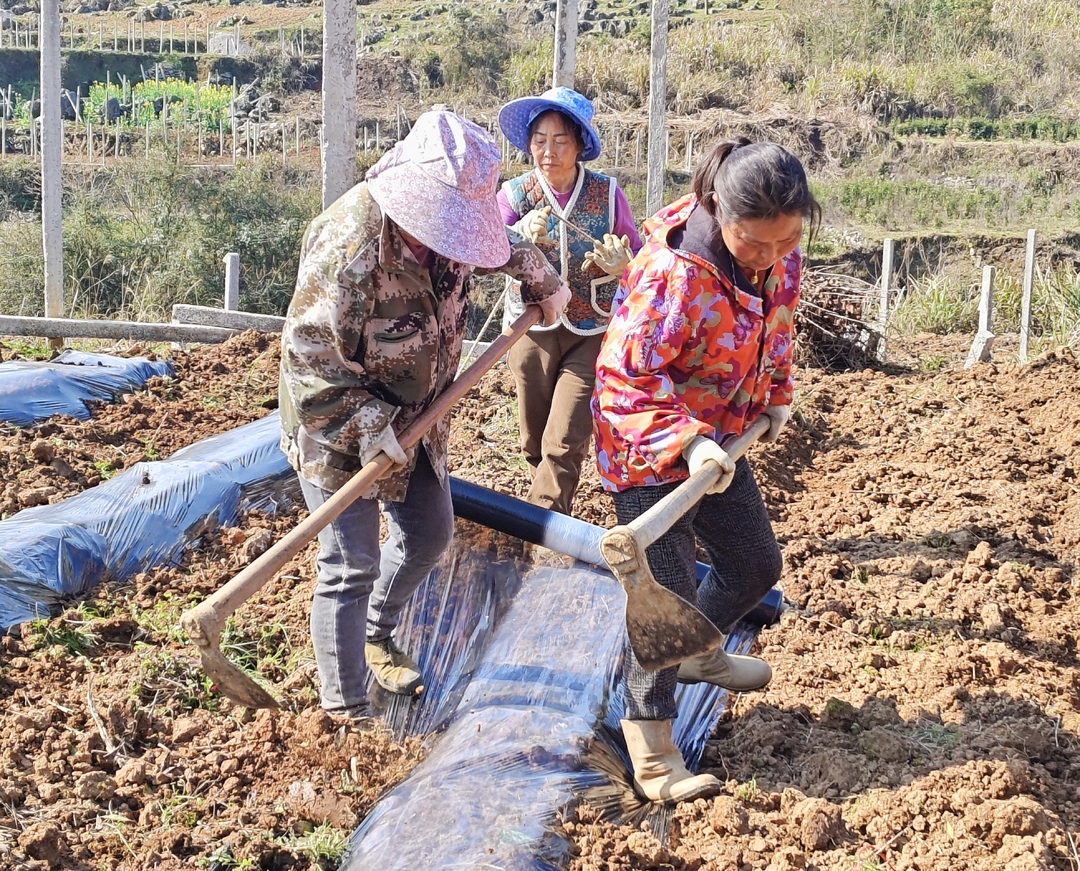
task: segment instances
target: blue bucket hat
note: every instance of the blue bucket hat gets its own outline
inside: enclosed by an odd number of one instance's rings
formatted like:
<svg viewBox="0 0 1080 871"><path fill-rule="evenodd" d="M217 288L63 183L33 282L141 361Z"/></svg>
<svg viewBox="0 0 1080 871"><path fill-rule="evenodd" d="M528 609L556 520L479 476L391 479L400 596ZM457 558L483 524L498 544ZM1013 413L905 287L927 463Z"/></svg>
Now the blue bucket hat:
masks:
<svg viewBox="0 0 1080 871"><path fill-rule="evenodd" d="M580 158L583 162L597 158L601 152L601 140L591 125L594 109L590 101L578 92L566 87L555 87L536 97L525 97L510 101L501 108L498 118L500 128L508 140L521 151L528 151L528 126L541 114L549 110L555 110L563 113L572 119L580 126L585 144L584 150Z"/></svg>

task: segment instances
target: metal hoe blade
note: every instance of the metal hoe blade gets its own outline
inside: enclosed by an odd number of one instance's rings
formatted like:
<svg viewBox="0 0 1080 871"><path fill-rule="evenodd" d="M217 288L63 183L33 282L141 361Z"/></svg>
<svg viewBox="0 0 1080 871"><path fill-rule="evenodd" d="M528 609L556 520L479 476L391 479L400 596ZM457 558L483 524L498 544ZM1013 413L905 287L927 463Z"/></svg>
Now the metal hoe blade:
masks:
<svg viewBox="0 0 1080 871"><path fill-rule="evenodd" d="M231 663L218 648L205 647L200 649L201 661L203 669L212 682L215 689L234 701L252 708L278 708L279 704L269 693Z"/></svg>
<svg viewBox="0 0 1080 871"><path fill-rule="evenodd" d="M626 594L626 631L632 650L643 668L653 671L674 666L686 659L714 650L723 643L723 636L707 617L689 602L657 583L650 572L644 550L633 530L626 526L617 526L605 534L600 543L601 552Z"/></svg>

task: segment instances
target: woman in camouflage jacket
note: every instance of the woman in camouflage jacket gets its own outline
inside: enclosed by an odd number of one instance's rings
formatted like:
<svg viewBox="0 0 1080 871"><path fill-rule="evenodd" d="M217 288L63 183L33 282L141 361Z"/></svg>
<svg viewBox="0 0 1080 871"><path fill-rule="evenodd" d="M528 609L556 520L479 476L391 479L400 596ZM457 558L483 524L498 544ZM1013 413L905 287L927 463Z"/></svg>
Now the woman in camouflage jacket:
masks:
<svg viewBox="0 0 1080 871"><path fill-rule="evenodd" d="M391 692L410 694L422 690L420 668L392 637L401 608L447 547L454 531L446 462L449 416L444 416L412 451L403 451L395 436L422 413L456 376L465 326L469 275L476 270L499 270L520 280L529 301L539 303L547 322L556 322L571 293L535 246L516 238L512 247L494 200L499 170L499 149L481 128L449 112L425 112L408 135L369 170L367 180L351 189L314 220L304 238L296 290L283 328L280 391L282 446L298 473L308 507L313 510L382 450L397 466L321 532L311 628L324 709L356 718L368 714L365 685L369 666L377 682ZM380 502L390 536L379 551Z"/></svg>

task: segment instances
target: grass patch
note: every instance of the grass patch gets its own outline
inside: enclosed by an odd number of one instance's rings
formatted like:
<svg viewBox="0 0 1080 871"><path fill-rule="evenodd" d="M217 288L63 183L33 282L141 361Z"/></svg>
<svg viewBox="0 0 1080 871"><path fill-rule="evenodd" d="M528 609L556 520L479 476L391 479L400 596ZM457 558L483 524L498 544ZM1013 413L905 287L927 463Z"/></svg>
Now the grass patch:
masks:
<svg viewBox="0 0 1080 871"><path fill-rule="evenodd" d="M916 543L934 549L946 549L952 547L954 543L953 539L946 534L938 532L930 532L920 537Z"/></svg>
<svg viewBox="0 0 1080 871"><path fill-rule="evenodd" d="M978 326L978 311L981 281L964 282L939 273L925 278L910 279L900 301L890 317L890 329L903 334L926 332L943 335L958 332L974 332ZM1031 334L1035 348L1062 346L1074 341L1080 334L1080 272L1066 265L1046 270L1037 270L1032 291ZM1019 332L1022 302L1022 281L1015 275L998 273L995 280L993 329L997 332ZM919 362L923 371L937 371L945 365L944 357L930 356Z"/></svg>
<svg viewBox="0 0 1080 871"><path fill-rule="evenodd" d="M280 622L256 627L254 632L250 633L240 629L231 617L227 622L221 636L221 650L236 666L258 682L265 685L267 681L282 680L293 670L299 655L290 638L286 627Z"/></svg>
<svg viewBox="0 0 1080 871"><path fill-rule="evenodd" d="M224 254L235 250L241 257L241 305L246 311L283 314L293 291L302 234L318 210L318 182L313 172L276 165L272 156L228 170L178 166L170 161L134 161L82 173L76 168L65 167L64 258L66 315L167 321L174 303L221 305L224 283ZM42 315L43 268L40 224L36 216L0 224L0 312Z"/></svg>
<svg viewBox="0 0 1080 871"><path fill-rule="evenodd" d="M80 623L61 618L54 620L43 619L31 621L29 625L30 631L29 641L31 649L36 650L58 647L65 653L72 656L85 656L97 643L98 639L97 635Z"/></svg>
<svg viewBox="0 0 1080 871"><path fill-rule="evenodd" d="M755 774L748 781L738 786L735 791L735 797L744 803L752 803L760 794L760 789L757 784Z"/></svg>
<svg viewBox="0 0 1080 871"><path fill-rule="evenodd" d="M349 840L346 834L334 828L328 822L311 828L299 834L292 834L282 841L284 845L307 858L318 868L327 871L337 868L344 855Z"/></svg>
<svg viewBox="0 0 1080 871"><path fill-rule="evenodd" d="M218 710L222 696L217 691L210 679L202 670L198 661L173 656L153 646L139 643L135 647L140 659L140 671L137 684L131 689L142 706L153 709L166 704L171 714L175 715L175 705L185 712L200 708L213 712Z"/></svg>
<svg viewBox="0 0 1080 871"><path fill-rule="evenodd" d="M961 736L958 728L930 722L916 724L907 735L910 740L925 750L944 750L954 747L959 741Z"/></svg>
<svg viewBox="0 0 1080 871"><path fill-rule="evenodd" d="M154 605L148 609L143 609L134 604L130 605L132 618L147 632L156 643L168 643L180 645L188 644L189 640L180 625L180 614L193 603L189 597L182 601L175 599L172 592L166 591L156 598Z"/></svg>
<svg viewBox="0 0 1080 871"><path fill-rule="evenodd" d="M890 329L903 334L926 332L937 334L947 334L953 332L971 332L978 328L979 285L965 284L941 274L923 279L911 279L900 302L890 317Z"/></svg>

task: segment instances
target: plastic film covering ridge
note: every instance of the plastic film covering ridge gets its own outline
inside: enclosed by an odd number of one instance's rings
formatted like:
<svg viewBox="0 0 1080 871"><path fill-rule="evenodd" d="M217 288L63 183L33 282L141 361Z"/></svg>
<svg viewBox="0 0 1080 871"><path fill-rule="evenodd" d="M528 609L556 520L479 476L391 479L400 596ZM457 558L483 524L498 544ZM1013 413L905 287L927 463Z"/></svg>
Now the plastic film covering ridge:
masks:
<svg viewBox="0 0 1080 871"><path fill-rule="evenodd" d="M61 597L79 595L106 579L123 581L156 565L173 560L206 530L236 522L243 510L273 508L279 500L294 498L295 477L277 446L280 425L276 414L193 445L162 461L139 463L96 487L55 504L25 509L0 523L0 629L45 615Z"/></svg>
<svg viewBox="0 0 1080 871"><path fill-rule="evenodd" d="M368 675L368 698L382 714L385 723L399 739L405 735L429 736L443 728L456 710L468 683L477 669L495 629L520 586L518 563L511 559L500 559L492 552L476 547L475 526L458 518L452 545L407 604L400 617L397 640L416 660L422 673L425 690L419 699L387 693Z"/></svg>
<svg viewBox="0 0 1080 871"><path fill-rule="evenodd" d="M68 349L49 362L11 361L0 363L0 420L23 427L61 413L83 420L90 416L88 405L90 401L112 401L122 393L140 388L153 376L169 376L174 370L168 361L152 361L144 357L122 358Z"/></svg>
<svg viewBox="0 0 1080 871"><path fill-rule="evenodd" d="M608 573L579 565L573 568L537 568L525 576L520 590L494 634L452 717L428 757L400 784L383 797L354 834L342 870L459 868L540 869L561 867L567 846L555 827L559 811L590 789L610 789L609 777L584 762L596 749L595 731L621 659L625 600L621 589Z"/></svg>

